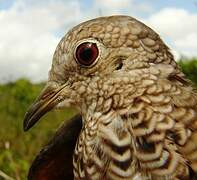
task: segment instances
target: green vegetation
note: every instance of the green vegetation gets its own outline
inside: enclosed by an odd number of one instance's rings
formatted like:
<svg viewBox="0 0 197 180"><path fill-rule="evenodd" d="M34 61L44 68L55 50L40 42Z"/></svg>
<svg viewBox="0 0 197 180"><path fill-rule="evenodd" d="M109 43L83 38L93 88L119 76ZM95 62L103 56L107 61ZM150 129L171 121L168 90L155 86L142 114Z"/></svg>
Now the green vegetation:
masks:
<svg viewBox="0 0 197 180"><path fill-rule="evenodd" d="M188 59L186 58L181 58L179 62L179 64L183 71L190 80L193 81L194 84L197 85L197 58Z"/></svg>
<svg viewBox="0 0 197 180"><path fill-rule="evenodd" d="M28 81L29 80L21 79L15 82L2 85L0 85L0 149L0 170L10 176L18 180L25 179L30 163L38 152L40 151L42 146L47 143L47 142L54 133L57 128L64 119L69 118L75 114L75 111L71 109L66 109L65 111L61 111L57 112L57 110L49 113L44 117L42 121L29 131L27 133L23 132L23 119L25 112L30 104L31 104L40 92L44 85L45 84L33 84Z"/></svg>
<svg viewBox="0 0 197 180"><path fill-rule="evenodd" d="M2 172L15 179L20 180L26 179L27 172L31 162L35 156L40 150L43 145L47 143L47 142L54 133L57 128L63 120L69 118L74 115L76 111L72 109L66 109L63 111L54 111L49 113L33 128L28 132L24 133L22 129L23 121L24 114L28 107L34 100L40 92L44 85L43 83L37 84L33 84L29 81L25 79L21 79L14 82L5 84L0 86L0 177ZM190 60L183 60L179 61L179 64L189 79L190 78L197 86L197 59L194 58Z"/></svg>

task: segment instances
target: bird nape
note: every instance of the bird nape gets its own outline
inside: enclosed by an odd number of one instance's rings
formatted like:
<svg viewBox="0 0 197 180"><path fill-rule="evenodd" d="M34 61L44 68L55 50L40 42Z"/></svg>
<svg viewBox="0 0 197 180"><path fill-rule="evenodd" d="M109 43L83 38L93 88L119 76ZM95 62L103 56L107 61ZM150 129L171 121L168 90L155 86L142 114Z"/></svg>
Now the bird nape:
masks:
<svg viewBox="0 0 197 180"><path fill-rule="evenodd" d="M169 49L160 38L158 34L141 22L131 17L125 16L110 16L97 18L77 25L66 34L59 43L55 51L48 81L44 90L27 112L25 116L24 125L25 132L32 127L43 115L54 108L73 106L79 109L80 115L67 122L60 128L51 142L42 150L33 163L28 176L29 180L70 179L142 179L151 180L163 179L167 180L182 179L196 179L197 161L197 94L192 87L191 82L187 80L175 61Z"/></svg>

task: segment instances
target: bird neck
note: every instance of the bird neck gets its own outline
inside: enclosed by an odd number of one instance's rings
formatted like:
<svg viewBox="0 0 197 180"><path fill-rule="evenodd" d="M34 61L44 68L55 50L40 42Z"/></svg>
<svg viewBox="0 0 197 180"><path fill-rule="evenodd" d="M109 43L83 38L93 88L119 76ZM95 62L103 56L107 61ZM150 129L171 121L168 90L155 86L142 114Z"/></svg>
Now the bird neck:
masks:
<svg viewBox="0 0 197 180"><path fill-rule="evenodd" d="M132 177L135 173L135 168L136 160L133 160L131 147L132 141L131 134L127 125L128 125L127 120L122 117L116 112L112 110L105 114L99 113L95 113L82 118L84 122L83 127L78 140L75 150L73 161L74 169L74 173L76 178L85 178L85 173L89 178L96 172L102 171L107 173L107 177L110 177L110 171L113 170L114 166L113 162L120 164L120 171L118 171L114 174L116 178L120 176L125 178L129 176L128 175L124 169L121 169L122 165L127 166L126 168L130 173L129 177ZM95 179L100 179L103 178L99 176L99 173L95 173L98 177ZM85 170L84 167L88 167Z"/></svg>

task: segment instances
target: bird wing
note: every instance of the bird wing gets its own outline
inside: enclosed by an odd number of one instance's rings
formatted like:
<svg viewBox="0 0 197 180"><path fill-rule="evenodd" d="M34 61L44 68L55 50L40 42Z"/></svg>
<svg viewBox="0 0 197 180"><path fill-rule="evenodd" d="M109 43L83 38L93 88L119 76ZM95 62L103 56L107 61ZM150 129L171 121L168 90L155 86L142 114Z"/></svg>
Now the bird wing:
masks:
<svg viewBox="0 0 197 180"><path fill-rule="evenodd" d="M31 167L29 171L28 178L30 180L50 180L59 179L57 180L66 179L73 179L73 172L72 157L77 139L81 130L82 126L82 120L80 115L76 115L68 121L65 122L60 128L49 143L45 146L37 156L33 162Z"/></svg>
<svg viewBox="0 0 197 180"><path fill-rule="evenodd" d="M147 86L146 90L143 95L137 98L136 104L141 103L143 104L137 112L132 114L131 119L131 133L135 140L134 153L140 163L141 171L154 177L158 178L158 177L171 175L180 178L191 176L196 176L197 168L197 99L197 95L191 86L185 85L182 77L176 78L170 77L158 77L152 85Z"/></svg>

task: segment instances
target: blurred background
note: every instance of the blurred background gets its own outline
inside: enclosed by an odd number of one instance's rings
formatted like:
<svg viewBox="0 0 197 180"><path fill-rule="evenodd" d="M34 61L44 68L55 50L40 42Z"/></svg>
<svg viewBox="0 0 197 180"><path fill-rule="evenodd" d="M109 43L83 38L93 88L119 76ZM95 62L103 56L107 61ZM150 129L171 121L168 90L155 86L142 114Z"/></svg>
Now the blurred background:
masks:
<svg viewBox="0 0 197 180"><path fill-rule="evenodd" d="M68 119L77 112L73 109L67 109L63 111L54 111L47 114L40 123L27 133L23 132L22 128L24 113L39 93L43 87L48 75L54 50L63 35L72 27L80 22L96 17L101 16L117 14L122 14L132 16L142 21L159 33L163 39L171 49L176 59L188 77L193 81L195 86L197 85L197 1L193 0L164 0L91 0L0 0L0 180L5 179L14 179L21 180L26 179L26 175L29 167L32 161L43 145L47 142L64 119Z"/></svg>

